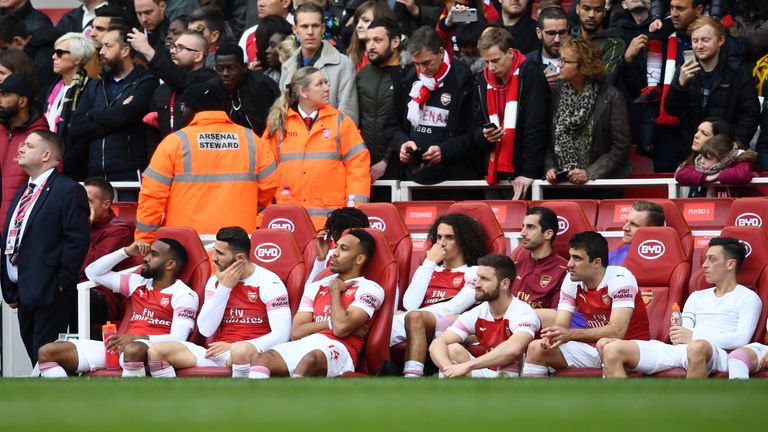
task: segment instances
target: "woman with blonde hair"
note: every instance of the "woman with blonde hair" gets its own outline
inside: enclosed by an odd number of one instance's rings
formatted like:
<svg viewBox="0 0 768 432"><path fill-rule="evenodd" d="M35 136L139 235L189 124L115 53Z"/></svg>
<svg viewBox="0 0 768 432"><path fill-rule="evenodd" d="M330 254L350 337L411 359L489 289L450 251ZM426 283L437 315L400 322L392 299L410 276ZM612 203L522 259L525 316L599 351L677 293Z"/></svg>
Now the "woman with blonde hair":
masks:
<svg viewBox="0 0 768 432"><path fill-rule="evenodd" d="M627 156L630 144L628 117L624 98L616 88L605 82L606 72L600 50L593 42L580 38L573 38L564 43L560 51L560 85L553 94L554 115L552 121L552 139L545 158L546 179L553 184L563 180L580 185L590 180L606 178L625 178L631 174Z"/></svg>
<svg viewBox="0 0 768 432"><path fill-rule="evenodd" d="M355 11L351 24L353 30L348 48L346 52L347 56L351 59L358 72L369 62L365 53L366 45L366 32L368 27L373 20L384 17L389 17L395 19L394 13L385 0L370 0L361 4Z"/></svg>
<svg viewBox="0 0 768 432"><path fill-rule="evenodd" d="M316 228L321 229L324 225L328 213L336 208L368 202L370 194L370 155L360 134L352 119L329 104L330 87L325 76L318 68L304 67L295 72L282 95L277 99L270 110L263 139L270 144L278 164L277 174L280 190L275 197L277 203L297 203L306 208Z"/></svg>

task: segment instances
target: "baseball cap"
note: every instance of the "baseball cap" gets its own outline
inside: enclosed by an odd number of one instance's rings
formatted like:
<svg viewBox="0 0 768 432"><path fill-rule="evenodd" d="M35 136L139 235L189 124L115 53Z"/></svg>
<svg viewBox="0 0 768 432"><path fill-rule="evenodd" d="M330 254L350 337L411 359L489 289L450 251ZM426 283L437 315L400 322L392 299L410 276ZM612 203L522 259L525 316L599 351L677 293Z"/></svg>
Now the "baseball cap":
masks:
<svg viewBox="0 0 768 432"><path fill-rule="evenodd" d="M194 112L207 111L222 111L227 109L229 103L229 99L224 89L219 85L213 82L204 82L192 85L185 89L181 97L181 101Z"/></svg>
<svg viewBox="0 0 768 432"><path fill-rule="evenodd" d="M24 96L29 98L33 98L35 93L28 81L18 74L10 74L0 85L0 90L1 90L7 93L14 93L20 96Z"/></svg>

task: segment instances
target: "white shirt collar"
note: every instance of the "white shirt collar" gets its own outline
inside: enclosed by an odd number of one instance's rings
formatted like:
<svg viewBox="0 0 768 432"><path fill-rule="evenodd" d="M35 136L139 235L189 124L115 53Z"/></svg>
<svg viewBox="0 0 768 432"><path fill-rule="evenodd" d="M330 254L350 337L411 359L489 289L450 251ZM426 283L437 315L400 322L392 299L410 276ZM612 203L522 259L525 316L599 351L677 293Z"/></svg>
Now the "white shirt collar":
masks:
<svg viewBox="0 0 768 432"><path fill-rule="evenodd" d="M37 178L33 179L30 178L28 184L35 184L36 188L44 184L50 176L55 168L50 168L38 176Z"/></svg>
<svg viewBox="0 0 768 432"><path fill-rule="evenodd" d="M309 116L310 117L314 120L312 121L316 120L318 112L317 110L313 111L314 112L307 114L299 105L298 107L298 111L302 118L303 119Z"/></svg>

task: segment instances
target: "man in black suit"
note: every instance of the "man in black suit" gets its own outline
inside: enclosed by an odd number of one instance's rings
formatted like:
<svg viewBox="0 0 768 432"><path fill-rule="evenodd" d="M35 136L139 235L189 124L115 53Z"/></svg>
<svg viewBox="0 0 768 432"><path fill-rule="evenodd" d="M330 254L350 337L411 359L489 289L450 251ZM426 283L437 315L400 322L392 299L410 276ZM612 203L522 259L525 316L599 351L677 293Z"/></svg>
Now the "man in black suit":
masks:
<svg viewBox="0 0 768 432"><path fill-rule="evenodd" d="M2 236L4 255L0 261L0 273L3 297L10 307L18 309L18 314L21 336L33 364L37 363L37 351L40 346L56 340L60 332L66 332L71 315L76 313L76 288L79 270L89 247L89 208L85 188L55 171L62 158L63 146L59 136L47 130L37 130L30 134L18 150L18 163L30 179L16 194L9 208Z"/></svg>

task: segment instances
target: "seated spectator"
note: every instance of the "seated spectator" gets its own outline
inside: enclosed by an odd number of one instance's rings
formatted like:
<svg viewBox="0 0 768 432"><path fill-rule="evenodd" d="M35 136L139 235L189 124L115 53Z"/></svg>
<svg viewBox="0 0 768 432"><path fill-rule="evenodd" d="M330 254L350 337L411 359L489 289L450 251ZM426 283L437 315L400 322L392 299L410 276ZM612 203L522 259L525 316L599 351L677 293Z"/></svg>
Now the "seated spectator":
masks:
<svg viewBox="0 0 768 432"><path fill-rule="evenodd" d="M330 105L351 118L356 125L359 121L357 89L355 83L355 68L350 59L338 51L328 41L320 39L325 28L323 21L324 10L312 3L305 3L296 8L294 32L300 44L300 48L295 55L282 64L282 70L279 88L286 88L296 70L303 67L311 66L315 67L324 73L330 87L329 99Z"/></svg>
<svg viewBox="0 0 768 432"><path fill-rule="evenodd" d="M175 43L180 36L187 31L188 25L187 15L180 15L170 21L166 34L165 39L165 45L166 49L170 52L171 48Z"/></svg>
<svg viewBox="0 0 768 432"><path fill-rule="evenodd" d="M626 222L622 228L623 234L622 241L624 245L617 249L610 251L608 257L608 266L622 266L630 249L631 242L638 228L645 227L660 227L665 226L665 218L663 210L661 206L655 203L647 201L635 201L627 215Z"/></svg>
<svg viewBox="0 0 768 432"><path fill-rule="evenodd" d="M233 34L224 16L219 8L211 5L206 5L195 10L188 15L188 30L201 33L207 41L208 49L206 60L206 67L215 68L215 54L220 44L225 41L233 41Z"/></svg>
<svg viewBox="0 0 768 432"><path fill-rule="evenodd" d="M329 103L329 85L322 71L311 66L297 70L283 95L277 100L270 111L267 128L263 138L269 143L278 162L277 183L280 187L289 187L290 198L279 195L275 197L278 204L290 202L305 206L317 230L324 226L329 211L347 205L369 202L371 181L370 172L370 155L353 121L343 113L333 108ZM299 20L305 14L299 12Z"/></svg>
<svg viewBox="0 0 768 432"><path fill-rule="evenodd" d="M353 16L351 25L353 29L352 35L346 53L358 72L368 63L368 58L365 54L367 37L366 32L370 23L376 19L385 17L394 19L394 14L386 1L370 0L359 5L355 11Z"/></svg>
<svg viewBox="0 0 768 432"><path fill-rule="evenodd" d="M425 184L433 184L448 180L480 179L485 155L477 149L479 145L489 146L482 134L482 110L478 105L476 82L468 68L461 63L450 58L435 30L429 27L423 27L413 33L406 47L413 60L413 66L409 65L403 74L402 79L395 91L395 110L401 126L393 142L399 145L399 160L406 165L406 178ZM436 197L435 191L430 191L430 197ZM457 193L450 190L450 195L455 198Z"/></svg>
<svg viewBox="0 0 768 432"><path fill-rule="evenodd" d="M148 111L152 95L159 83L145 68L134 63L134 51L126 40L127 29L121 28L108 31L104 36L100 56L103 72L100 78L91 82L84 91L70 123L70 134L88 145L89 149L88 176L99 176L111 181L136 181L140 171L147 167L147 127L141 120Z"/></svg>
<svg viewBox="0 0 768 432"><path fill-rule="evenodd" d="M17 161L18 149L26 140L29 135L36 130L47 129L47 124L40 111L34 101L33 89L28 81L19 74L10 74L0 84L0 174L1 184L0 195L2 199L0 206L0 216L4 221L9 210L14 211L9 207L20 188L29 180L28 176L19 165Z"/></svg>
<svg viewBox="0 0 768 432"><path fill-rule="evenodd" d="M706 378L710 373L727 371L729 363L728 351L747 345L757 326L762 304L760 299L754 291L736 282L736 275L746 256L746 247L735 238L719 237L711 240L702 266L707 282L716 286L691 293L686 302L682 314L682 322L673 322L670 328L670 344L655 340L636 340L628 333L625 339L605 335L598 343L604 365L603 371L606 378L626 378L627 370L649 374L653 374L672 368L686 368L688 378Z"/></svg>
<svg viewBox="0 0 768 432"><path fill-rule="evenodd" d="M61 78L50 90L47 96L44 116L48 124L49 129L61 136L65 144L63 167L63 173L76 181L82 181L87 177L88 169L88 148L87 143L81 141L69 133L70 122L81 96L90 80L84 68L94 54L95 50L91 41L81 34L72 32L65 34L56 41L53 59L53 72Z"/></svg>
<svg viewBox="0 0 768 432"><path fill-rule="evenodd" d="M341 207L328 213L324 229L318 231L316 238L316 259L307 280L306 287L314 281L323 269L327 268L330 257L333 255L334 250L331 246L336 244L344 232L349 229L356 228L366 228L370 226L368 216L360 210L354 207Z"/></svg>
<svg viewBox="0 0 768 432"><path fill-rule="evenodd" d="M255 34L257 50L256 58L262 70L262 73L279 83L281 75L281 69L283 61L280 57L278 47L287 37L292 35L292 25L285 19L279 16L269 15L260 19L260 22Z"/></svg>
<svg viewBox="0 0 768 432"><path fill-rule="evenodd" d="M164 40L167 32L168 24L165 14L168 2L165 0L134 0L134 6L137 18L141 26L141 30L148 36L150 45L157 51L163 49L165 42Z"/></svg>
<svg viewBox="0 0 768 432"><path fill-rule="evenodd" d="M452 325L432 342L429 349L431 358L440 371L441 376L449 378L465 376L490 378L504 376L518 377L521 365L519 361L540 328L540 322L533 309L510 292L515 276L515 266L510 258L502 254L490 254L479 258L478 263L477 280L475 284L475 299L482 303L469 311L462 313ZM476 335L480 346L487 352L476 358L461 344L469 337Z"/></svg>
<svg viewBox="0 0 768 432"><path fill-rule="evenodd" d="M86 270L89 279L129 298L131 313L127 333L112 336L104 342L91 340L73 340L48 343L39 349L39 368L43 378L66 378L68 373L81 373L106 368L106 352L119 354L124 377L145 377L145 364L149 347L154 343L186 339L194 328L199 301L197 294L176 277L187 263L187 252L177 240L162 238L151 244L139 241L104 256L90 265ZM143 256L144 261L139 274L122 275L111 270L114 266L131 256Z"/></svg>
<svg viewBox="0 0 768 432"><path fill-rule="evenodd" d="M647 313L634 276L627 268L606 265L608 260L608 243L599 233L587 231L573 235L569 240L570 258L568 265L568 274L563 283L554 325L541 329L541 338L529 343L522 375L529 377L548 377L551 368L556 370L568 367L583 367L598 368L603 364L594 343L605 337L645 340L650 339ZM587 324L586 328L570 328L574 314L581 314Z"/></svg>
<svg viewBox="0 0 768 432"><path fill-rule="evenodd" d="M137 212L136 238L151 241L161 224L169 226L189 226L201 234L215 234L222 225L236 225L252 233L259 225L261 211L271 203L277 186L275 171L277 167L271 148L252 131L231 121L224 110L228 103L226 93L214 83L206 82L189 86L183 94L181 116L187 126L168 136L159 144L143 176Z"/></svg>
<svg viewBox="0 0 768 432"><path fill-rule="evenodd" d="M294 24L294 16L291 11L292 7L292 0L259 0L257 10L258 22L260 23L263 18L274 15L283 18L292 25ZM258 48L255 34L259 24L257 24L246 29L242 34L238 43L245 55L245 59L249 69L259 72L264 68L257 56ZM251 3L249 2L248 8L251 8Z"/></svg>
<svg viewBox="0 0 768 432"><path fill-rule="evenodd" d="M485 112L494 127L483 128L484 139L491 143L485 179L491 186L501 180L513 180L513 194L506 193L504 198L525 199L533 180L543 176L544 156L549 138L549 129L551 121L550 94L545 78L534 63L527 60L524 55L513 47L513 37L505 29L491 28L484 31L478 42L478 47L486 64L482 75L477 78L478 91Z"/></svg>
<svg viewBox="0 0 768 432"><path fill-rule="evenodd" d="M721 133L709 139L702 145L698 155L694 160L693 164L683 166L675 174L675 178L678 183L692 188L689 197L706 197L710 196L727 197L762 196L756 188L727 187L708 187L708 183L719 182L726 185L744 185L750 183L754 175L752 171L752 165L757 156L756 152L735 147L731 137Z"/></svg>
<svg viewBox="0 0 768 432"><path fill-rule="evenodd" d="M558 183L558 173L562 173L566 180L575 184L583 184L590 180L606 178L624 178L632 174L627 157L630 145L629 130L626 105L623 97L617 89L605 81L605 71L598 46L587 40L580 38L567 41L561 48L560 66L560 78L563 82L557 93L553 94L554 114L552 124L553 130L552 139L545 158L546 179L553 184Z"/></svg>
<svg viewBox="0 0 768 432"><path fill-rule="evenodd" d="M53 45L60 35L59 31L52 27L46 27L33 36L22 19L14 15L0 16L0 50L4 51L17 50L22 51L32 59L38 79L39 88L36 94L36 99L42 102L47 95L46 91L57 80L52 68Z"/></svg>
<svg viewBox="0 0 768 432"><path fill-rule="evenodd" d="M763 370L768 369L768 345L757 343L751 343L728 353L727 369L729 374L729 379L748 379L750 374ZM768 320L765 325L768 329Z"/></svg>
<svg viewBox="0 0 768 432"><path fill-rule="evenodd" d="M208 43L201 33L186 30L170 48L170 57L164 51L156 52L149 43L147 37L136 29L127 36L131 46L148 61L147 67L152 74L164 83L157 89L152 98L150 115L156 113L156 124L152 123L159 131L160 137L164 137L170 133L178 130L185 125L181 117L181 101L184 90L195 83L200 83L216 77L215 71L205 66L208 47Z"/></svg>
<svg viewBox="0 0 768 432"><path fill-rule="evenodd" d="M216 72L218 76L212 80L225 89L230 99L227 111L229 117L236 123L253 130L258 134L263 134L270 108L280 94L278 87L273 80L261 74L248 69L244 62L243 53L239 46L231 42L225 42L220 46L215 55L216 59Z"/></svg>
<svg viewBox="0 0 768 432"><path fill-rule="evenodd" d="M736 67L727 61L723 47L725 40L723 24L710 17L699 17L688 28L690 33L696 60L689 60L679 68L669 88L664 107L669 114L680 118L684 142L690 142L698 124L706 117L718 117L732 125L734 133L733 139L739 143L739 147L746 147L754 135L760 120L760 105L757 98L755 84L748 69L743 66Z"/></svg>
<svg viewBox="0 0 768 432"><path fill-rule="evenodd" d="M427 239L432 244L423 263L415 272L411 281L403 294L403 306L405 313L398 312L394 317L390 342L390 346L406 341L405 361L403 375L407 377L416 377L423 376L429 342L456 319L457 315L467 310L475 304L475 283L477 279L477 260L488 251L485 233L478 221L464 214L450 213L437 218L430 228Z"/></svg>
<svg viewBox="0 0 768 432"><path fill-rule="evenodd" d="M684 166L693 164L701 149L705 142L715 135L724 134L733 137L733 130L727 122L715 117L711 117L703 120L698 126L693 136L690 153L688 157L678 168L678 169Z"/></svg>
<svg viewBox="0 0 768 432"><path fill-rule="evenodd" d="M375 282L367 279L362 274L363 267L370 260L375 249L375 240L367 231L354 229L341 238L330 262L332 275L312 284L305 290L291 328L291 342L283 343L261 353L255 353L251 359L249 378L262 379L272 376L289 376L293 377L316 376L336 377L355 370L359 356L364 347L369 329L376 313L383 304L385 297L384 289Z"/></svg>
<svg viewBox="0 0 768 432"><path fill-rule="evenodd" d="M251 243L247 232L241 227L224 227L217 232L214 248L213 262L217 273L209 278L205 290L205 299L197 321L201 335L214 339L206 347L182 340L155 344L149 350L148 357L151 375L157 378L176 377L175 369L194 367L231 366L233 378L244 378L248 376L251 356L288 341L291 328L291 318L286 287L276 274L249 261Z"/></svg>
<svg viewBox="0 0 768 432"><path fill-rule="evenodd" d="M569 38L569 28L566 14L561 7L550 7L541 11L538 18L536 33L541 43L541 48L525 54L525 57L538 65L545 75L550 88L554 88L559 82L558 78L560 69L559 62L561 45Z"/></svg>
<svg viewBox="0 0 768 432"><path fill-rule="evenodd" d="M96 15L95 10L110 3L106 0L81 0L83 4L80 6L72 9L62 16L55 26L63 33L68 33L72 32L81 33L86 36L89 33L92 22Z"/></svg>

